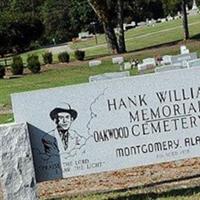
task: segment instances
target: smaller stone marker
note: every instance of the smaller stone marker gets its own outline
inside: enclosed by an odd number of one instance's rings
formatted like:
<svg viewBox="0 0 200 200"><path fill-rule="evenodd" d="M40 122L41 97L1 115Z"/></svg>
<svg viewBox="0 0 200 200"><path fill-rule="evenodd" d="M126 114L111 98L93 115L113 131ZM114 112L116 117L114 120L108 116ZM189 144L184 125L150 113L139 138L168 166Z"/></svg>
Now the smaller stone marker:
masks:
<svg viewBox="0 0 200 200"><path fill-rule="evenodd" d="M147 58L145 59L144 59L142 64L138 64L138 70L141 74L145 72L143 71L150 69L154 69L156 65L156 62L154 58Z"/></svg>
<svg viewBox="0 0 200 200"><path fill-rule="evenodd" d="M166 55L162 57L161 65L168 65L172 63L171 58L173 57L169 55Z"/></svg>
<svg viewBox="0 0 200 200"><path fill-rule="evenodd" d="M88 33L90 32L82 32L77 35L79 35L79 39L82 40L83 39L92 38L94 36Z"/></svg>
<svg viewBox="0 0 200 200"><path fill-rule="evenodd" d="M36 182L31 149L28 131L27 124L11 124L9 125L1 125L0 128L0 175L1 185L3 192L3 196L5 200L37 200L36 193Z"/></svg>
<svg viewBox="0 0 200 200"><path fill-rule="evenodd" d="M187 63L187 67L190 68L196 67L200 67L200 59L197 59L190 61Z"/></svg>
<svg viewBox="0 0 200 200"><path fill-rule="evenodd" d="M132 68L132 64L129 62L125 62L124 65L124 70L130 70Z"/></svg>
<svg viewBox="0 0 200 200"><path fill-rule="evenodd" d="M143 27L147 25L147 23L143 21L141 22L139 22L138 25L139 27Z"/></svg>
<svg viewBox="0 0 200 200"><path fill-rule="evenodd" d="M143 63L150 66L150 67L155 66L156 66L156 62L154 58L147 58L143 60Z"/></svg>
<svg viewBox="0 0 200 200"><path fill-rule="evenodd" d="M89 62L89 67L92 67L97 66L102 64L102 61L100 60L93 60Z"/></svg>
<svg viewBox="0 0 200 200"><path fill-rule="evenodd" d="M89 82L94 82L107 80L119 78L129 77L130 76L130 72L128 71L123 71L125 72L120 72L106 73L94 76L90 76L89 78Z"/></svg>
<svg viewBox="0 0 200 200"><path fill-rule="evenodd" d="M112 63L115 64L120 64L124 62L124 58L122 57L116 57L112 58Z"/></svg>
<svg viewBox="0 0 200 200"><path fill-rule="evenodd" d="M173 70L177 70L186 68L187 67L178 64L174 64L172 65L166 65L158 67L156 67L154 71L157 73L160 72L164 72Z"/></svg>
<svg viewBox="0 0 200 200"><path fill-rule="evenodd" d="M173 16L172 18L169 14L167 17L167 21L172 21L173 20Z"/></svg>
<svg viewBox="0 0 200 200"><path fill-rule="evenodd" d="M180 48L181 55L182 54L189 54L189 52L190 54L189 49L186 49L188 48L184 45L183 44Z"/></svg>
<svg viewBox="0 0 200 200"><path fill-rule="evenodd" d="M162 18L161 20L162 24L164 22L166 22L166 18Z"/></svg>

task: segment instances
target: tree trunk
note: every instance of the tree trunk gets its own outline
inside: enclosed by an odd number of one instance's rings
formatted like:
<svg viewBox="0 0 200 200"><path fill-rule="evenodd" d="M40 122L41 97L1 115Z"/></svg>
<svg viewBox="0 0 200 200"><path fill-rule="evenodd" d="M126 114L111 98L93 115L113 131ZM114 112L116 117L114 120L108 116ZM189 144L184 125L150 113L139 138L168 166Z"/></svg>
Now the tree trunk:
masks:
<svg viewBox="0 0 200 200"><path fill-rule="evenodd" d="M104 32L105 30L106 39L108 47L111 51L112 54L115 54L119 53L118 43L117 42L117 38L115 34L114 30L112 26L109 22L103 22Z"/></svg>
<svg viewBox="0 0 200 200"><path fill-rule="evenodd" d="M124 11L123 7L124 5L124 1L122 0L117 0L117 5L118 13L117 11L118 28L119 32L118 33L118 39L119 53L125 53L126 51L126 47L124 33L123 22L124 24Z"/></svg>
<svg viewBox="0 0 200 200"><path fill-rule="evenodd" d="M189 39L189 33L188 20L187 13L186 4L186 0L182 0L182 6L183 20L183 24L184 36L184 40L185 40Z"/></svg>
<svg viewBox="0 0 200 200"><path fill-rule="evenodd" d="M106 0L88 0L89 3L97 15L99 19L103 24L104 29L106 37L106 42L107 40L108 48L112 51L110 52L114 54L118 53L119 50L117 40L116 33L115 35L114 29L111 22L112 20L112 16L110 16L110 13L108 9Z"/></svg>

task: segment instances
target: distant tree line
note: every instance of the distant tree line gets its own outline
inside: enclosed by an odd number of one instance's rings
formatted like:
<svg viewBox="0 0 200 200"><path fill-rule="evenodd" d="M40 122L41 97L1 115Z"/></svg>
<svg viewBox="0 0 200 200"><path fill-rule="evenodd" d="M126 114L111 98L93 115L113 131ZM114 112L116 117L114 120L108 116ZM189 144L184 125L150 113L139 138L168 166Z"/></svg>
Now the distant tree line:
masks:
<svg viewBox="0 0 200 200"><path fill-rule="evenodd" d="M69 41L73 38L78 36L78 33L82 31L99 32L105 32L109 47L113 53L125 52L126 50L124 39L123 23L129 23L132 21L138 22L153 18L155 19L164 17L168 15L174 16L181 10L182 0L0 0L0 55L2 56L7 53L12 52L18 53L39 46L62 43ZM114 27L119 27L119 32L118 36L114 32ZM191 9L192 4L192 0L186 0L186 1Z"/></svg>

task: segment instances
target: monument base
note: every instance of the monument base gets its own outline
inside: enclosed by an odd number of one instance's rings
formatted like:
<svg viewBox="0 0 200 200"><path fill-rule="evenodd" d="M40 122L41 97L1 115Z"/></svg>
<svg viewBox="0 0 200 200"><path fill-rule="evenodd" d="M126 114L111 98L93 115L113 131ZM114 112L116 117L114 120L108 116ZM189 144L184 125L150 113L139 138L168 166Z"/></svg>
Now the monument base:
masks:
<svg viewBox="0 0 200 200"><path fill-rule="evenodd" d="M0 175L1 185L3 192L3 198L6 200L37 200L36 193L36 182L31 149L28 131L26 124L13 124L11 125L6 125L0 126Z"/></svg>

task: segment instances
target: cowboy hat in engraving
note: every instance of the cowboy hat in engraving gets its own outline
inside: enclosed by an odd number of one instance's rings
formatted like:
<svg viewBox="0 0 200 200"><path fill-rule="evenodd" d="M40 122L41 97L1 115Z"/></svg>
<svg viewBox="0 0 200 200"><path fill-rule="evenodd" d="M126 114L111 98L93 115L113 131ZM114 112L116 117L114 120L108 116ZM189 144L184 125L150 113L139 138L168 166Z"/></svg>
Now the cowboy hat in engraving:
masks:
<svg viewBox="0 0 200 200"><path fill-rule="evenodd" d="M59 153L66 153L72 156L76 154L76 151L82 147L85 143L86 142L86 138L77 133L76 131L71 129L72 124L76 119L78 115L77 111L71 108L71 106L67 103L61 103L63 104L56 107L52 110L51 111L49 115L51 119L55 124L56 127L45 136L42 139L42 141L44 148L45 153L49 154L51 153L56 154L56 152Z"/></svg>

